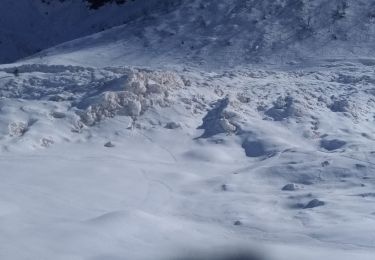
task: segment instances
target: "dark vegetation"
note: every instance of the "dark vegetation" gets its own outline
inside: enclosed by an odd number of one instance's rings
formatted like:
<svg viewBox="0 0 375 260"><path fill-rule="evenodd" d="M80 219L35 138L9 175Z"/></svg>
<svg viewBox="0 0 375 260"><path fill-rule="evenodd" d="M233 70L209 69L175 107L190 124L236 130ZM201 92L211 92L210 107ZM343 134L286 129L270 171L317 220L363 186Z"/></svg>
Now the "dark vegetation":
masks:
<svg viewBox="0 0 375 260"><path fill-rule="evenodd" d="M123 4L129 1L136 1L134 0L81 0L88 3L90 8L93 9L98 9L106 4L116 3L117 4ZM49 4L54 1L64 2L67 0L40 0L44 3Z"/></svg>
<svg viewBox="0 0 375 260"><path fill-rule="evenodd" d="M124 4L124 3L130 1L128 0L85 0L90 4L90 8L95 9L97 9L103 6L104 5L109 3ZM134 0L129 0L132 1L136 1Z"/></svg>

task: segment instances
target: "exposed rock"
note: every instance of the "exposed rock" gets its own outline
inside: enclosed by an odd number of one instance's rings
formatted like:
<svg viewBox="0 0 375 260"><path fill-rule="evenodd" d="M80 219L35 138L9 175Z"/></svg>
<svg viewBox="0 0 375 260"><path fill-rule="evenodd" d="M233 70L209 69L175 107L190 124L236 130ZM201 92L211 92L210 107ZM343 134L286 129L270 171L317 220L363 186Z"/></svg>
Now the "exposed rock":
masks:
<svg viewBox="0 0 375 260"><path fill-rule="evenodd" d="M324 204L326 203L322 201L317 199L314 199L312 200L304 206L304 209L308 209L318 207L326 205Z"/></svg>
<svg viewBox="0 0 375 260"><path fill-rule="evenodd" d="M281 189L284 191L295 191L301 188L296 184L292 183L286 185Z"/></svg>
<svg viewBox="0 0 375 260"><path fill-rule="evenodd" d="M323 161L321 164L322 167L326 167L330 165L330 162L326 160L327 161Z"/></svg>
<svg viewBox="0 0 375 260"><path fill-rule="evenodd" d="M104 144L104 146L108 148L111 148L116 146L110 141Z"/></svg>
<svg viewBox="0 0 375 260"><path fill-rule="evenodd" d="M166 129L176 129L181 127L180 123L172 122L168 122L165 126Z"/></svg>

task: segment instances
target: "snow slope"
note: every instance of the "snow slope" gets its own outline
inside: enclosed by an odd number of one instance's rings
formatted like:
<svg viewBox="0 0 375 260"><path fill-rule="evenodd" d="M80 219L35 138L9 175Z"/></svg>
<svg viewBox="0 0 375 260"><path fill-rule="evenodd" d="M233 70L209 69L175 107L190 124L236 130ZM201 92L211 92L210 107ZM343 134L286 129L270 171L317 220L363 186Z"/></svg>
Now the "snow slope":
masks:
<svg viewBox="0 0 375 260"><path fill-rule="evenodd" d="M204 65L211 67L229 67L257 62L283 64L301 60L364 58L374 58L373 45L375 34L374 28L375 6L373 1L363 0L340 0L334 1L316 0L312 1L294 0L265 1L261 0L221 0L217 1L185 0L171 12L150 14L146 19L134 21L110 30L52 48L37 55L33 62L58 63L64 61L71 63L92 66L97 59L101 65L133 65L142 66L168 64Z"/></svg>
<svg viewBox="0 0 375 260"><path fill-rule="evenodd" d="M162 0L164 1L152 0L147 0L127 1L119 6L115 3L108 3L97 9L92 9L90 4L85 0L19 0L15 1L11 0L2 0L0 4L0 63L11 62L63 42L74 39L110 28L114 26L123 24L133 20L144 16L148 13L159 12L166 12L178 1Z"/></svg>
<svg viewBox="0 0 375 260"><path fill-rule="evenodd" d="M0 205L1 213L1 257L8 259L171 259L201 252L221 252L217 248L236 251L238 246L266 253L265 259L313 259L330 257L334 259L373 259L375 213L371 206L374 199L374 116L375 110L374 65L366 61L361 63L335 62L303 69L291 67L287 70L242 69L205 72L187 68L183 71L173 71L117 67L99 68L59 65L20 65L18 77L13 75L15 65L1 70L1 157L0 161L2 184Z"/></svg>
<svg viewBox="0 0 375 260"><path fill-rule="evenodd" d="M0 230L0 259L83 259L87 260L130 259L238 259L231 255L245 250L246 259L258 260L345 259L371 260L375 253L374 167L375 151L375 60L370 56L363 58L371 49L370 41L360 41L355 35L365 31L372 40L371 29L347 30L348 39L331 41L323 47L320 43L329 36L323 33L283 44L274 52L268 44L275 41L280 28L292 28L297 20L298 9L281 15L283 23L276 23L272 15L259 25L248 31L245 25L259 11L258 17L281 4L287 11L288 1L183 1L176 10L150 17L66 43L19 62L0 65ZM344 28L371 9L371 1L349 1L349 7L334 29ZM314 27L322 32L326 29L324 15L331 15L338 1L305 1L312 9L322 7ZM261 31L263 35L260 47L252 50L243 47ZM228 39L232 42L227 49L217 43ZM238 31L229 29L237 23ZM290 37L298 37L294 29ZM320 49L310 49L315 43Z"/></svg>

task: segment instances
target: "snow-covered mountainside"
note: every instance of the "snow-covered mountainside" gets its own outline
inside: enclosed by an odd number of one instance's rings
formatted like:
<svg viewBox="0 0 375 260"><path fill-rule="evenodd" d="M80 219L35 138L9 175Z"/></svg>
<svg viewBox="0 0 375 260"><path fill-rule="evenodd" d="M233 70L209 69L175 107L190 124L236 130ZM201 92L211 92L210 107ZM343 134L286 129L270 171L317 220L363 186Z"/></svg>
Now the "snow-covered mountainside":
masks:
<svg viewBox="0 0 375 260"><path fill-rule="evenodd" d="M373 260L375 252L375 60L372 55L373 23L370 13L374 5L372 1L281 1L198 0L180 1L130 20L126 24L58 45L15 63L0 65L0 259L158 260L235 260L314 260L318 259ZM115 21L125 4L119 6L107 4L94 11L112 10Z"/></svg>
<svg viewBox="0 0 375 260"><path fill-rule="evenodd" d="M324 57L329 58L366 57L373 56L373 43L375 39L375 2L370 0L336 0L332 1L320 0L309 1L305 0L224 0L212 1L190 0L151 0L121 1L51 0L47 1L37 0L3 0L0 9L0 61L7 62L29 55L56 44L108 29L116 25L124 25L116 29L77 41L73 44L63 45L56 53L74 52L78 49L85 49L89 45L96 48L90 55L100 52L103 45L111 48L115 57L125 60L122 64L129 64L129 60L139 65L150 59L157 65L167 57L179 63L184 62L207 62L217 64L233 65L257 61L288 62L292 59ZM113 59L112 55L107 61L111 63Z"/></svg>
<svg viewBox="0 0 375 260"><path fill-rule="evenodd" d="M138 0L130 1L84 0L1 0L0 5L0 63L10 62L38 52L44 49L66 41L74 39L110 28L117 25L120 25L154 12L166 12L175 5L179 1L171 0Z"/></svg>
<svg viewBox="0 0 375 260"><path fill-rule="evenodd" d="M131 22L117 28L62 45L36 56L41 60L45 54L50 57L49 61L56 56L56 63L63 58L81 64L92 64L92 58L100 58L101 64L138 65L167 63L202 64L216 67L221 65L225 67L256 62L281 63L288 63L302 59L318 59L367 58L374 57L373 49L375 38L375 2L367 0L339 0L335 1L317 0L312 1L300 0L281 0L277 1L251 0L222 0L216 1L184 0L169 12L149 14L147 18ZM59 57L62 52L65 57ZM90 45L90 51L86 50Z"/></svg>

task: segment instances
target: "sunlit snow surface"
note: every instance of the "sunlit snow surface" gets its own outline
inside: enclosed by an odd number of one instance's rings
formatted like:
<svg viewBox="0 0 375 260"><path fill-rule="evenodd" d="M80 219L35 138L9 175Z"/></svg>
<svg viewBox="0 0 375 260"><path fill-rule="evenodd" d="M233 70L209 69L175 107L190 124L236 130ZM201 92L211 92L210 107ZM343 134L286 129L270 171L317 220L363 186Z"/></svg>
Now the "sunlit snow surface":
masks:
<svg viewBox="0 0 375 260"><path fill-rule="evenodd" d="M244 68L211 72L186 67L168 70L116 67L98 68L62 65L3 65L0 69L1 112L0 117L0 259L175 259L207 259L210 254L247 250L258 253L266 259L373 259L375 252L375 191L375 130L374 126L375 100L375 62L368 60L332 60L305 66L298 64L280 68Z"/></svg>

